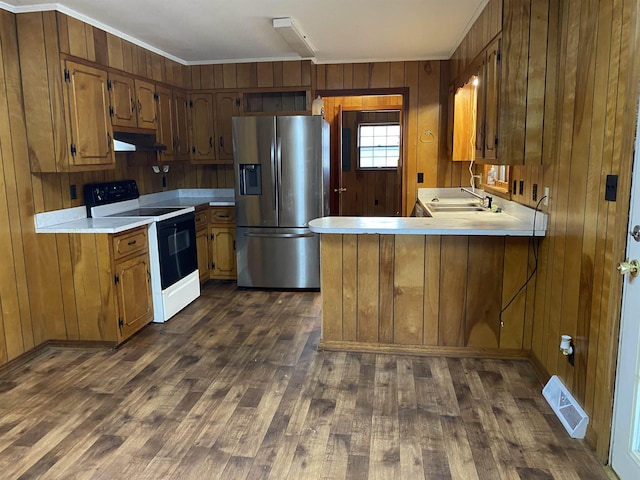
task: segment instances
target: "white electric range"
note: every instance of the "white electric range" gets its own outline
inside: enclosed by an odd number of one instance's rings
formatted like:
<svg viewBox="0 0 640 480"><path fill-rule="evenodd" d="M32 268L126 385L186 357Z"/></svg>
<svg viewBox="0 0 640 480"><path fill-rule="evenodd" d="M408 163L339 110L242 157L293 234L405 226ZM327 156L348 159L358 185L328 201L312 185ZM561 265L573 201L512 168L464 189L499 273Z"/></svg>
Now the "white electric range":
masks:
<svg viewBox="0 0 640 480"><path fill-rule="evenodd" d="M152 220L149 226L149 240L150 270L154 311L154 322L161 323L168 320L200 295L200 288L195 237L195 220L194 207L164 207L140 206L137 186L134 180L84 185L84 193L88 217L146 218Z"/></svg>

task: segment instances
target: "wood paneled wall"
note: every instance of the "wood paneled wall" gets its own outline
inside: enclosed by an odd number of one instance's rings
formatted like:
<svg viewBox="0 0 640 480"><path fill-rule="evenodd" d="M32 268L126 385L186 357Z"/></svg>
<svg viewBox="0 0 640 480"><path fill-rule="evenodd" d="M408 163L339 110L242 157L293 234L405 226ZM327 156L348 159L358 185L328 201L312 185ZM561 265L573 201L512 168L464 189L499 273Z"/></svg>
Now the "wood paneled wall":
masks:
<svg viewBox="0 0 640 480"><path fill-rule="evenodd" d="M629 201L631 171L640 79L639 61L638 2L633 0L596 1L564 0L550 3L549 31L557 31L557 58L549 55L548 64L561 73L553 91L547 90L546 103L557 110L556 120L545 123L542 141L542 167L522 167L514 170L517 177L533 179L542 177L538 184L551 187L548 235L541 244L535 295L528 295L527 310L534 315L532 357L547 374L558 374L590 415L587 439L604 462L608 458L618 338L622 281L615 269L618 262L624 259ZM575 366L571 366L559 351L560 334L573 335L576 349ZM607 174L619 175L617 202L604 201L605 183Z"/></svg>
<svg viewBox="0 0 640 480"><path fill-rule="evenodd" d="M446 140L447 104L449 69L449 61L427 61L423 62L394 62L316 65L315 70L315 88L326 96L332 96L332 92L337 92L336 96L347 96L349 91L354 91L356 95L361 95L368 90L375 90L381 93L386 89L399 89L408 88L408 100L403 107L406 111L403 121L405 148L406 155L402 170L402 215L409 215L417 199L417 188L441 186L459 186L468 183L468 176L463 173L469 167L467 162L450 163L446 155ZM424 183L417 184L417 172L424 173ZM325 104L326 115L331 115Z"/></svg>
<svg viewBox="0 0 640 480"><path fill-rule="evenodd" d="M236 89L282 87L311 87L312 71L314 67L309 59L304 61L270 62L258 62L233 64L202 65L189 67L191 72L191 88L198 89Z"/></svg>

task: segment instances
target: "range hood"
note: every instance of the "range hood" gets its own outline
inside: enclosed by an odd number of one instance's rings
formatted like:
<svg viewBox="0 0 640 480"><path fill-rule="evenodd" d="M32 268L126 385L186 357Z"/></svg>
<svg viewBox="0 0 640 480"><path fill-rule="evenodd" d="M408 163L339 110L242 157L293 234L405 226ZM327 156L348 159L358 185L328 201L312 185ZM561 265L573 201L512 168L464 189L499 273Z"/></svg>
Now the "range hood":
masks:
<svg viewBox="0 0 640 480"><path fill-rule="evenodd" d="M114 151L119 152L157 152L166 150L167 146L157 142L155 133L148 133L125 131L114 131Z"/></svg>

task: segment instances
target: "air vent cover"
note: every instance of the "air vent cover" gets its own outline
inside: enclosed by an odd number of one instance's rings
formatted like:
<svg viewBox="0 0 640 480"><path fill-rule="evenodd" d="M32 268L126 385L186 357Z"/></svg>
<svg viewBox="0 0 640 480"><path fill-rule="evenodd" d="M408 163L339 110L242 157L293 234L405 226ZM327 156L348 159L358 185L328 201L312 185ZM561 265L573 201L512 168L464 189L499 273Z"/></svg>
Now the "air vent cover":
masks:
<svg viewBox="0 0 640 480"><path fill-rule="evenodd" d="M573 438L583 439L585 435L589 419L584 411L558 377L554 374L548 382L542 391L543 395L569 434Z"/></svg>

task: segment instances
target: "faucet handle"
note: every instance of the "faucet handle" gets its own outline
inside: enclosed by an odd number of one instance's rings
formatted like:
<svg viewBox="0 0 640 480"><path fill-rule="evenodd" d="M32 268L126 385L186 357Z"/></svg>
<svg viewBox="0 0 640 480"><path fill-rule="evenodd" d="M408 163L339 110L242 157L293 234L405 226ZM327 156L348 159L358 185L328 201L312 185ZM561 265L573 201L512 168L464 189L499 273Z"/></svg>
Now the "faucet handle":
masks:
<svg viewBox="0 0 640 480"><path fill-rule="evenodd" d="M486 199L488 203L487 208L491 209L492 205L492 197L488 195L484 197Z"/></svg>

